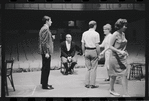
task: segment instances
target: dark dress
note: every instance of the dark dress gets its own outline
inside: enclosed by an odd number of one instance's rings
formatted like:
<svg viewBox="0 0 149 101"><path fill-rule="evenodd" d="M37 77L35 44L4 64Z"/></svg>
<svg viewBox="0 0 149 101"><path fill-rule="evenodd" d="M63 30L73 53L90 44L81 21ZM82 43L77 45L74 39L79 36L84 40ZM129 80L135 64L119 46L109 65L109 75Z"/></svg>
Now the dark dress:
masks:
<svg viewBox="0 0 149 101"><path fill-rule="evenodd" d="M108 71L110 76L123 76L123 75L127 76L128 69L127 66L128 68L127 63L127 58L129 57L125 56L124 56L119 53L117 53L113 51L110 52L112 52L111 55L109 62L109 71ZM122 38L118 35L117 34L116 39L113 46L118 49L121 50L123 50L125 47L126 49L127 41L125 37L125 35L123 32L122 37ZM127 67L125 69L121 67L124 67L122 66Z"/></svg>

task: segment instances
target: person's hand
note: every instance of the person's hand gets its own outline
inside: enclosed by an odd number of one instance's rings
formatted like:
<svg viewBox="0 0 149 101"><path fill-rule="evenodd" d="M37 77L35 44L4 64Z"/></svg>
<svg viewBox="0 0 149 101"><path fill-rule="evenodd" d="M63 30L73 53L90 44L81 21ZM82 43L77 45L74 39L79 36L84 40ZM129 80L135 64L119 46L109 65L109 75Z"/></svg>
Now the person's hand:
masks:
<svg viewBox="0 0 149 101"><path fill-rule="evenodd" d="M125 51L126 56L128 57L129 55L127 51Z"/></svg>
<svg viewBox="0 0 149 101"><path fill-rule="evenodd" d="M98 55L103 56L104 54L104 52L103 51Z"/></svg>
<svg viewBox="0 0 149 101"><path fill-rule="evenodd" d="M124 54L125 58L128 58L129 55L127 51L125 51L125 56Z"/></svg>
<svg viewBox="0 0 149 101"><path fill-rule="evenodd" d="M120 54L125 55L126 55L126 52L122 50L121 52L120 50Z"/></svg>
<svg viewBox="0 0 149 101"><path fill-rule="evenodd" d="M49 58L49 54L47 52L45 56L47 58Z"/></svg>
<svg viewBox="0 0 149 101"><path fill-rule="evenodd" d="M85 53L82 53L83 56L85 56Z"/></svg>
<svg viewBox="0 0 149 101"><path fill-rule="evenodd" d="M69 62L72 60L72 57L70 56L67 58Z"/></svg>
<svg viewBox="0 0 149 101"><path fill-rule="evenodd" d="M52 35L52 38L55 39L55 35Z"/></svg>

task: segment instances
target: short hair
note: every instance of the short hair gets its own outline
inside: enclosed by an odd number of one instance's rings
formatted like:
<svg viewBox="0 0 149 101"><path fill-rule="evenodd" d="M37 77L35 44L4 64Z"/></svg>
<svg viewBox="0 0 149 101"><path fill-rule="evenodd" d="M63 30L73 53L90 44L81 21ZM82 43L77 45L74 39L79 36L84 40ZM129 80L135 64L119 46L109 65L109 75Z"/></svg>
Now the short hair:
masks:
<svg viewBox="0 0 149 101"><path fill-rule="evenodd" d="M124 25L127 25L127 21L128 20L124 19L121 18L117 20L115 24L115 29L117 30L121 29Z"/></svg>
<svg viewBox="0 0 149 101"><path fill-rule="evenodd" d="M66 34L66 38L67 36L71 36L72 38L71 34Z"/></svg>
<svg viewBox="0 0 149 101"><path fill-rule="evenodd" d="M50 21L48 20L52 18L48 16L44 16L42 19L43 24L47 23L46 22L46 21Z"/></svg>
<svg viewBox="0 0 149 101"><path fill-rule="evenodd" d="M112 28L110 24L107 24L103 26L103 28L107 28L110 32L112 29Z"/></svg>
<svg viewBox="0 0 149 101"><path fill-rule="evenodd" d="M89 22L89 28L93 28L96 24L97 25L96 21L93 20Z"/></svg>

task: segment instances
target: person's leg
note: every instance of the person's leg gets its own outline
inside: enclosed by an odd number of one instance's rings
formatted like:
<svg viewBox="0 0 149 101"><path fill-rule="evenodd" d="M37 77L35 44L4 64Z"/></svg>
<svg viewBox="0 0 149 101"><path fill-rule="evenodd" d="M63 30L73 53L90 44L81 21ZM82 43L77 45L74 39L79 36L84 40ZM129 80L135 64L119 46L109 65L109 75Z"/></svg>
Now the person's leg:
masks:
<svg viewBox="0 0 149 101"><path fill-rule="evenodd" d="M89 58L90 58L90 56L87 50L85 52L85 66L87 69L85 77L85 87L89 88L90 84L90 74L91 66L91 62Z"/></svg>
<svg viewBox="0 0 149 101"><path fill-rule="evenodd" d="M62 62L66 70L65 74L67 75L68 73L68 69L67 58L63 57L62 58L61 56Z"/></svg>
<svg viewBox="0 0 149 101"><path fill-rule="evenodd" d="M108 77L104 80L106 81L110 81L110 77L108 73L109 69L107 69L107 71Z"/></svg>
<svg viewBox="0 0 149 101"><path fill-rule="evenodd" d="M115 79L116 81L116 76L110 76L110 91L115 91L114 89Z"/></svg>
<svg viewBox="0 0 149 101"><path fill-rule="evenodd" d="M114 86L116 78L116 76L110 76L110 94L111 94L115 96L120 96L120 94L116 92L115 93Z"/></svg>
<svg viewBox="0 0 149 101"><path fill-rule="evenodd" d="M110 81L110 77L108 73L109 69L109 66L106 59L105 60L105 65L104 66L107 70L107 75L105 81Z"/></svg>
<svg viewBox="0 0 149 101"><path fill-rule="evenodd" d="M127 79L129 79L131 68L132 68L131 65L126 66L128 67L128 72Z"/></svg>
<svg viewBox="0 0 149 101"><path fill-rule="evenodd" d="M90 79L91 83L90 83L92 86L92 88L95 88L96 78L96 73L98 64L98 60L96 50L92 50L91 53L92 53L91 56L92 57L91 64L92 65L91 70L91 78Z"/></svg>
<svg viewBox="0 0 149 101"><path fill-rule="evenodd" d="M47 69L47 84L48 86L49 75L50 75L51 63L51 54L50 56L47 60L46 58L47 63L46 61L47 65L46 63Z"/></svg>
<svg viewBox="0 0 149 101"><path fill-rule="evenodd" d="M43 80L44 78L43 83L43 87L47 87L48 83L48 81L50 70L51 56L48 58L43 57L46 58L43 60L45 60L44 64L43 75Z"/></svg>
<svg viewBox="0 0 149 101"><path fill-rule="evenodd" d="M45 69L42 69L46 66L44 66L45 62L44 64L45 60L45 57L44 59L45 55L44 54L40 55L42 56L42 62L41 75L41 82L40 82L42 85L43 81L43 70Z"/></svg>
<svg viewBox="0 0 149 101"><path fill-rule="evenodd" d="M128 83L127 76L123 75L125 76L122 76L122 84L124 92L124 95L129 96L128 91Z"/></svg>
<svg viewBox="0 0 149 101"><path fill-rule="evenodd" d="M110 51L106 51L105 54L105 66L107 70L107 76L109 77L104 80L106 81L110 81L110 77L108 72L109 70L109 63L110 59L109 61L110 57Z"/></svg>
<svg viewBox="0 0 149 101"><path fill-rule="evenodd" d="M77 61L75 57L74 58L73 56L71 65L68 71L70 71L71 73L71 71L77 63Z"/></svg>

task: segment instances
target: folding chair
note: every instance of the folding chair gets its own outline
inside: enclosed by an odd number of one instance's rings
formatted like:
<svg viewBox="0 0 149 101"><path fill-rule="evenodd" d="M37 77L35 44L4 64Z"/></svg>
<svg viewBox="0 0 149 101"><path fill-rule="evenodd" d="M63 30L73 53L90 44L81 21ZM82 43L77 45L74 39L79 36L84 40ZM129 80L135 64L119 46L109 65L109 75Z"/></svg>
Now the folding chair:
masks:
<svg viewBox="0 0 149 101"><path fill-rule="evenodd" d="M9 97L8 89L7 80L8 77L9 79L14 91L15 91L15 89L13 81L12 73L14 60L7 60L5 61L6 73L6 78L5 82L6 92ZM10 65L9 66L9 64L10 64Z"/></svg>

